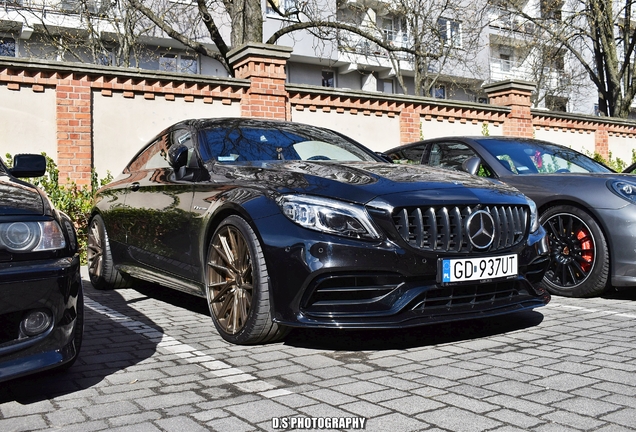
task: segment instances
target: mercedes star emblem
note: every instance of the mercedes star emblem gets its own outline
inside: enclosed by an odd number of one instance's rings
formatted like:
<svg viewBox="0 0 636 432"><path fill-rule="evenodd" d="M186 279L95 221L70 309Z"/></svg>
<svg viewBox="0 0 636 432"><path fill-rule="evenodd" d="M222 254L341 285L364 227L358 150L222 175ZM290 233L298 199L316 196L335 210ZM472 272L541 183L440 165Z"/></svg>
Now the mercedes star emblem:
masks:
<svg viewBox="0 0 636 432"><path fill-rule="evenodd" d="M495 234L495 227L493 218L489 213L483 210L479 210L472 214L467 219L466 224L469 240L474 247L480 249L486 249L493 243Z"/></svg>

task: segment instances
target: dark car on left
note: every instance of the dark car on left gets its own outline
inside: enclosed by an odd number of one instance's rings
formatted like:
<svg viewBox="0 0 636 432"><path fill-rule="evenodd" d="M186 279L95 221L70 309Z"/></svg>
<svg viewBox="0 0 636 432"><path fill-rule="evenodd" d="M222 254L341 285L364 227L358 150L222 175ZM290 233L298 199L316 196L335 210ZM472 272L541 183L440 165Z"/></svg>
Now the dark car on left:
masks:
<svg viewBox="0 0 636 432"><path fill-rule="evenodd" d="M82 341L84 314L77 238L74 226L68 216L54 208L46 194L35 186L20 179L44 176L47 161L43 155L22 154L15 155L11 169L0 159L0 382L51 369L62 369L70 367L78 357Z"/></svg>

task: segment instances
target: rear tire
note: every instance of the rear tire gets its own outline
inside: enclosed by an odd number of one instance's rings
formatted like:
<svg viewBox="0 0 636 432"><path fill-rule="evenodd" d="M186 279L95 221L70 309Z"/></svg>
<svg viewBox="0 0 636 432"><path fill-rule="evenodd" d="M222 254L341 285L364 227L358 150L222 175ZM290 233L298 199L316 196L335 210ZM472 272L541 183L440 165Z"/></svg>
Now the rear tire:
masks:
<svg viewBox="0 0 636 432"><path fill-rule="evenodd" d="M564 205L549 208L541 215L540 222L545 229L549 238L551 251L551 263L542 281L542 286L552 294L570 297L591 297L598 296L605 292L609 285L609 253L607 243L604 235L596 221L587 212L577 207Z"/></svg>
<svg viewBox="0 0 636 432"><path fill-rule="evenodd" d="M268 277L267 268L259 240L250 226L243 218L233 215L225 219L216 230L209 244L206 263L206 293L211 316L217 330L223 339L234 344L256 344L276 341L287 335L289 328L274 323L271 316Z"/></svg>
<svg viewBox="0 0 636 432"><path fill-rule="evenodd" d="M130 279L125 276L115 269L113 261L108 237L103 219L100 215L96 215L90 220L88 232L87 251L88 271L91 283L96 289L103 290L108 290L116 288L123 288L131 286Z"/></svg>

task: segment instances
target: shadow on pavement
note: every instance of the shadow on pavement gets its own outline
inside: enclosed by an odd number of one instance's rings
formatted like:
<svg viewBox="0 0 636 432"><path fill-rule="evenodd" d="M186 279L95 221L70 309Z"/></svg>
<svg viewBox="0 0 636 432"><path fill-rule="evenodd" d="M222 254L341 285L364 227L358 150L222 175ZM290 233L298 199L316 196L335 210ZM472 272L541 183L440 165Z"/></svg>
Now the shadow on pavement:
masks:
<svg viewBox="0 0 636 432"><path fill-rule="evenodd" d="M458 342L506 333L536 326L542 322L544 315L535 311L526 311L495 317L429 325L403 329L363 330L301 329L294 329L285 340L286 345L305 348L346 351L355 351L404 349L436 345L445 343Z"/></svg>
<svg viewBox="0 0 636 432"><path fill-rule="evenodd" d="M602 295L602 298L614 300L636 301L636 287L621 287L619 288L612 288Z"/></svg>
<svg viewBox="0 0 636 432"><path fill-rule="evenodd" d="M84 336L79 357L73 366L65 371L51 370L0 383L0 403L15 401L22 404L28 404L81 391L86 391L109 376L150 357L155 353L157 343L129 329L113 318L94 309L91 305L98 307L106 306L111 313L123 315L163 333L163 329L137 310L130 307L127 302L117 290L109 291L96 291L85 278L83 284L86 301Z"/></svg>

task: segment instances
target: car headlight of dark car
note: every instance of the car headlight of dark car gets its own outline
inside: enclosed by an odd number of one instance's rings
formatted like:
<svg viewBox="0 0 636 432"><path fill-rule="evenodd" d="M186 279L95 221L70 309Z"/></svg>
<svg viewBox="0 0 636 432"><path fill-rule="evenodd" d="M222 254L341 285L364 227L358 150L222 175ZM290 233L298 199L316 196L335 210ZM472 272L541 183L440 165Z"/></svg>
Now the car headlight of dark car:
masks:
<svg viewBox="0 0 636 432"><path fill-rule="evenodd" d="M531 199L526 197L530 208L530 232L534 232L538 230L540 226L537 207L535 202Z"/></svg>
<svg viewBox="0 0 636 432"><path fill-rule="evenodd" d="M4 248L12 252L25 252L44 251L62 249L66 247L65 239L62 231L59 225L56 221L45 221L29 222L17 221L19 222L0 223L0 248Z"/></svg>
<svg viewBox="0 0 636 432"><path fill-rule="evenodd" d="M607 184L610 190L620 197L633 203L636 203L636 183L628 181L622 180L610 180Z"/></svg>
<svg viewBox="0 0 636 432"><path fill-rule="evenodd" d="M305 228L332 234L348 237L373 240L382 238L379 232L364 208L360 206L336 200L318 197L302 195L283 195L278 201L284 215L297 224Z"/></svg>

